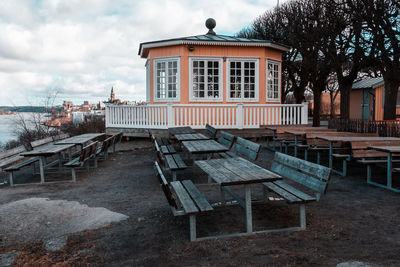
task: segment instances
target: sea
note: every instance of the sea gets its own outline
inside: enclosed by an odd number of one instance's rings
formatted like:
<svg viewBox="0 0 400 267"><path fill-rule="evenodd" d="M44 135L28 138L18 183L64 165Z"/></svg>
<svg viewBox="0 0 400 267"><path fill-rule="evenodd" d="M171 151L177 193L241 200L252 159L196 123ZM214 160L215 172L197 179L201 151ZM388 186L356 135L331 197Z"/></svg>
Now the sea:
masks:
<svg viewBox="0 0 400 267"><path fill-rule="evenodd" d="M21 112L23 113L8 115L0 115L0 144L4 144L14 139L18 139L15 132L16 128L16 122L21 118L18 116L22 116L28 123L29 125L29 121L32 117L34 113L26 112Z"/></svg>

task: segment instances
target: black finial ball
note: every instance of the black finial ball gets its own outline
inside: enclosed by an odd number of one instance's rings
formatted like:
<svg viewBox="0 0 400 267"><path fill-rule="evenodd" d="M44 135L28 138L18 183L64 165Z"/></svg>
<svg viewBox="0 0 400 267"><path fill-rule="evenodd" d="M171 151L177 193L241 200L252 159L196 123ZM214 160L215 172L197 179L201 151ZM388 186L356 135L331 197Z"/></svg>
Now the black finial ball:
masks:
<svg viewBox="0 0 400 267"><path fill-rule="evenodd" d="M211 30L216 27L216 21L212 18L208 18L205 23L206 27L210 30Z"/></svg>

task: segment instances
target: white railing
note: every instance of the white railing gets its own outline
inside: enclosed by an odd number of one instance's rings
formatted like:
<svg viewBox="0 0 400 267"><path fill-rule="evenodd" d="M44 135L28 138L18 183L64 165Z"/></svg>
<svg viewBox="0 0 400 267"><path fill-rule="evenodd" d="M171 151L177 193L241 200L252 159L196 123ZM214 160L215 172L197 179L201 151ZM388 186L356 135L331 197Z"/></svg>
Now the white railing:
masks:
<svg viewBox="0 0 400 267"><path fill-rule="evenodd" d="M217 128L235 128L239 129L248 128L258 128L262 125L303 124L307 124L308 120L308 103L298 104L239 104L174 104L144 105L106 105L106 127L129 128L166 129L169 127L182 126L190 126L194 128L203 128L207 123Z"/></svg>

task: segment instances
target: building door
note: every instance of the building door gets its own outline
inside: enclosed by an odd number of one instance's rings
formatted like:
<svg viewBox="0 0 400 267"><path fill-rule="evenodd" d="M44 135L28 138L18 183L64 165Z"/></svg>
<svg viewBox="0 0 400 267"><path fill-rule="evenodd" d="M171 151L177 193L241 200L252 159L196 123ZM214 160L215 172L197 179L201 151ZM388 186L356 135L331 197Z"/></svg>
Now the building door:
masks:
<svg viewBox="0 0 400 267"><path fill-rule="evenodd" d="M365 89L363 90L362 101L362 120L369 120L370 118L370 93L369 89Z"/></svg>

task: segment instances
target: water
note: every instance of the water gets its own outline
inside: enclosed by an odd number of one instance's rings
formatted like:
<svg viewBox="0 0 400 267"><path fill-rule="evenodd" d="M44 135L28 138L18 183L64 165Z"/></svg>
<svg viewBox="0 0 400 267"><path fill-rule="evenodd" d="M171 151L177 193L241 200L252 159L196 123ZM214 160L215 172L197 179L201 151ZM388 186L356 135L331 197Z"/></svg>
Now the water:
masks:
<svg viewBox="0 0 400 267"><path fill-rule="evenodd" d="M18 138L17 137L15 133L16 125L15 125L19 118L19 115L0 115L0 143L4 144L14 139L14 140ZM24 113L20 113L24 119L28 121L31 117L33 113L25 112Z"/></svg>

